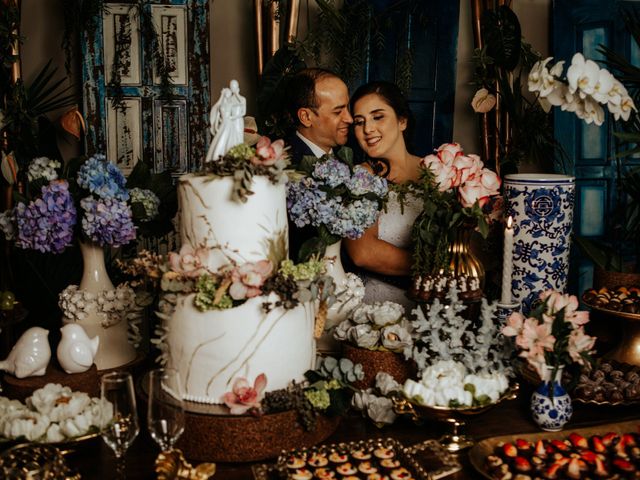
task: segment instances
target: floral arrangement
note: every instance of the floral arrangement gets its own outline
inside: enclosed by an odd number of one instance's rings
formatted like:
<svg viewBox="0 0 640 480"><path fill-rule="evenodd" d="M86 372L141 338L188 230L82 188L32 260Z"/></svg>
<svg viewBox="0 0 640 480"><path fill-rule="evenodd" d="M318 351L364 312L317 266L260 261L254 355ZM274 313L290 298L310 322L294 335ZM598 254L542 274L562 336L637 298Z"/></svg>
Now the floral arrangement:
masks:
<svg viewBox="0 0 640 480"><path fill-rule="evenodd" d="M74 392L68 387L64 387L58 384L49 383L43 387L34 391L24 404L17 400L11 400L5 397L0 397L0 435L6 439L23 439L36 442L59 442L82 436L99 430L110 421L112 416L112 405L97 398L90 398L85 392Z"/></svg>
<svg viewBox="0 0 640 480"><path fill-rule="evenodd" d="M467 307L458 301L458 290L454 286L448 291L445 303L436 298L432 304L426 306L426 314L420 309L415 310L416 318L412 323L414 331L414 344L404 352L405 357L413 359L418 367L420 381L407 380L403 388L403 394L411 400L421 404L454 407L480 405L496 401L508 388L508 376L512 373L509 363L508 346L501 335L499 327L495 321L496 304L488 304L483 298L478 325L464 318L459 314Z"/></svg>
<svg viewBox="0 0 640 480"><path fill-rule="evenodd" d="M526 360L530 366L534 368L541 378L545 378L545 368L553 368L552 379L559 368L573 364L582 366L591 361L591 356L594 352L595 337L591 337L584 332L584 325L589 322L589 312L577 310L579 303L575 296L561 293L551 290L540 293L540 304L532 310L529 317L525 318L521 313L515 312L510 315L501 331L504 336L513 338L518 355Z"/></svg>
<svg viewBox="0 0 640 480"><path fill-rule="evenodd" d="M441 270L448 271L450 260L450 244L454 240L457 229L476 227L486 239L489 223L500 217L501 204L499 194L501 181L496 173L486 168L480 158L474 154L465 154L459 143L448 143L440 146L434 153L421 160L423 171L420 184L416 186L422 193L423 211L417 218L413 228L414 250L414 272L420 274L436 274Z"/></svg>
<svg viewBox="0 0 640 480"><path fill-rule="evenodd" d="M339 151L337 156L325 155L319 159L311 156L304 157L298 169L306 175L289 183L287 193L287 207L291 220L299 229L309 225L316 228L318 234L313 238L309 239L301 246L299 257L305 259L316 253L324 252L327 246L332 244L343 238L355 239L361 237L366 229L374 224L388 191L386 179L370 173L364 166L353 166L350 150L344 148Z"/></svg>
<svg viewBox="0 0 640 480"><path fill-rule="evenodd" d="M252 146L243 143L233 147L220 159L206 164L203 174L221 177L233 176L234 182L234 187L232 191L232 200L246 202L247 197L253 193L251 189L253 175L265 175L275 184L284 183L287 177L285 171L289 164L286 148L282 139L271 142L269 138L262 135L256 145Z"/></svg>
<svg viewBox="0 0 640 480"><path fill-rule="evenodd" d="M375 387L364 390L360 390L354 393L351 404L355 409L364 413L369 418L379 427L394 423L397 417L395 411L392 397L400 394L402 390L402 386L389 374L385 372L378 372L375 381Z"/></svg>
<svg viewBox="0 0 640 480"><path fill-rule="evenodd" d="M363 303L356 307L350 315L336 327L333 334L335 339L341 341L346 341L358 347L373 350L386 350L394 352L401 352L412 345L411 324L405 316L405 310L403 306L394 302L386 301L387 302L368 305Z"/></svg>
<svg viewBox="0 0 640 480"><path fill-rule="evenodd" d="M268 259L236 265L232 264L217 272L210 272L206 266L210 249L195 249L186 243L179 252L171 252L166 260L160 257L148 258L145 266L151 277L161 275L160 284L165 305L174 305L176 293L186 294L195 293L194 304L201 311L232 308L251 298L275 292L280 298L273 303L266 302L265 307L267 311L274 307L282 306L288 309L293 308L300 303L319 297L321 301L331 303L334 289L334 285L330 277L326 275L324 263L316 259L312 259L305 263L295 264L290 260L284 260L276 267L272 261Z"/></svg>
<svg viewBox="0 0 640 480"><path fill-rule="evenodd" d="M604 109L601 105L605 105L616 120L628 120L632 111L636 111L636 107L625 86L607 70L598 66L594 61L586 59L581 53L575 53L564 77L562 76L564 68L564 61L557 62L551 66L547 67L553 56L536 62L529 73L528 82L529 91L537 93L539 102L545 112L549 112L552 106L559 106L562 111L574 112L578 118L582 119L588 124L594 123L599 126L604 122Z"/></svg>
<svg viewBox="0 0 640 480"><path fill-rule="evenodd" d="M339 415L344 413L348 407L352 389L349 385L354 381L362 379L364 375L361 364L354 364L347 358L337 359L331 356L323 357L318 356L316 363L316 369L305 372L306 381L302 383L293 382L287 388L265 392L268 383L266 375L261 374L256 377L253 386L243 377L235 378L231 392L224 393L223 400L229 409L231 414L246 414L259 415L269 413L274 413L290 410L296 410L299 424L307 431L312 431L315 427L317 416L320 412L329 415Z"/></svg>
<svg viewBox="0 0 640 480"><path fill-rule="evenodd" d="M132 196L126 186L127 181L121 171L113 164L107 161L104 155L98 154L90 158L71 161L62 172L60 162L43 157L34 159L28 166L26 196L20 198L13 209L0 214L0 228L8 240L14 240L17 247L45 252L60 253L73 242L76 237L86 241L94 242L101 246L122 246L137 238L134 220L149 221L158 214L160 199L150 190L136 188ZM135 219L133 209L138 213Z"/></svg>

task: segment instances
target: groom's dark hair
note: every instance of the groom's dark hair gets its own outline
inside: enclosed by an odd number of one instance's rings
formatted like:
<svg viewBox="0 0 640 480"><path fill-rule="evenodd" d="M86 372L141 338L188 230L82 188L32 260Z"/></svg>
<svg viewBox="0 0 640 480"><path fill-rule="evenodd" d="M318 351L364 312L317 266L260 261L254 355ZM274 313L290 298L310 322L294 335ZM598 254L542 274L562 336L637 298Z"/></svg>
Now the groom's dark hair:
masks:
<svg viewBox="0 0 640 480"><path fill-rule="evenodd" d="M322 68L305 68L290 76L285 83L286 87L285 93L286 103L286 111L292 126L296 127L299 124L298 113L299 108L307 108L316 109L318 105L315 89L316 83L323 78L332 77L341 79L337 74L329 70Z"/></svg>

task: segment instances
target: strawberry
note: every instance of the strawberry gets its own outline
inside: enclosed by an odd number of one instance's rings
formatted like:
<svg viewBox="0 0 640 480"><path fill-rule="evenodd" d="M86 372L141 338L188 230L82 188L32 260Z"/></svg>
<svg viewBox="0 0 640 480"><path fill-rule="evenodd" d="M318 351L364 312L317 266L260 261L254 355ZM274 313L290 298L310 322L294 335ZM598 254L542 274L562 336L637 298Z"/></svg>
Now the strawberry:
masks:
<svg viewBox="0 0 640 480"><path fill-rule="evenodd" d="M595 476L603 478L609 478L609 472L603 462L600 458L596 456L595 462L596 466L596 468L594 472L593 472Z"/></svg>
<svg viewBox="0 0 640 480"><path fill-rule="evenodd" d="M531 447L531 443L523 439L516 439L515 444L517 448L521 451L525 451L529 450Z"/></svg>
<svg viewBox="0 0 640 480"><path fill-rule="evenodd" d="M609 432L602 437L602 441L604 445L608 447L612 444L614 440L618 438L617 434L613 432Z"/></svg>
<svg viewBox="0 0 640 480"><path fill-rule="evenodd" d="M505 443L502 447L503 452L505 456L512 458L516 457L518 452L516 448L513 444L509 443Z"/></svg>
<svg viewBox="0 0 640 480"><path fill-rule="evenodd" d="M636 470L635 469L634 465L630 462L626 460L619 458L615 458L612 463L616 468L624 472L633 472Z"/></svg>
<svg viewBox="0 0 640 480"><path fill-rule="evenodd" d="M588 448L588 442L586 438L585 437L574 432L573 432L569 435L569 439L571 443L575 448L579 448L584 449Z"/></svg>
<svg viewBox="0 0 640 480"><path fill-rule="evenodd" d="M534 450L536 455L543 458L547 456L547 452L545 448L544 442L541 439L536 442L535 446L535 450Z"/></svg>
<svg viewBox="0 0 640 480"><path fill-rule="evenodd" d="M575 479L579 479L581 476L580 459L578 458L572 458L568 465L567 470L567 476L570 478Z"/></svg>
<svg viewBox="0 0 640 480"><path fill-rule="evenodd" d="M556 439L552 439L551 442L552 446L557 450L562 451L568 451L569 447L566 443Z"/></svg>
<svg viewBox="0 0 640 480"><path fill-rule="evenodd" d="M601 437L595 435L591 437L591 438L593 446L593 450L598 453L602 453L606 451L606 447Z"/></svg>
<svg viewBox="0 0 640 480"><path fill-rule="evenodd" d="M527 472L531 470L531 463L525 458L521 456L517 456L514 461L514 465L515 469L521 472Z"/></svg>

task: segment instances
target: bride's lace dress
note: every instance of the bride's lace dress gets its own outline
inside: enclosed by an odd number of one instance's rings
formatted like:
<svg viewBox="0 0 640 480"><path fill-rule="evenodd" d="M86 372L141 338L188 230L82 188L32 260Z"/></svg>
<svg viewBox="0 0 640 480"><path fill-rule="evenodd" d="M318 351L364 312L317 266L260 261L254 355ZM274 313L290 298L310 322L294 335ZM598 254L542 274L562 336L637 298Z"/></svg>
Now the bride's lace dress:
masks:
<svg viewBox="0 0 640 480"><path fill-rule="evenodd" d="M397 193L390 191L386 211L380 213L378 227L378 237L398 247L405 248L410 248L411 242L411 231L414 221L422 210L422 203L420 199L408 193L404 198L404 207L400 204ZM408 312L417 305L408 299L404 288L400 288L383 280L384 276L372 274L362 271L361 275L366 288L364 302L370 304L375 302L392 301L404 305Z"/></svg>

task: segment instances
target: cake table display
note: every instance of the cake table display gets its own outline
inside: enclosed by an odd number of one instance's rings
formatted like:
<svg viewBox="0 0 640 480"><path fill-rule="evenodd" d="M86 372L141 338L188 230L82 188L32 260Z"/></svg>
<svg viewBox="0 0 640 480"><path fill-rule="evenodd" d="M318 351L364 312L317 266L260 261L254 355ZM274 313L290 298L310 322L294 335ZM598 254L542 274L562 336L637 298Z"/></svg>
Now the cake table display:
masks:
<svg viewBox="0 0 640 480"><path fill-rule="evenodd" d="M211 112L213 139L227 142L222 156L207 159L204 172L185 175L178 180L180 250L169 254L167 263L162 268L159 336L154 340L161 352L161 363L178 371L184 390L186 429L178 444L190 459L223 461L246 461L266 458L295 443L309 445L323 439L335 429L336 421L318 421L319 428L313 432L301 431L295 411L254 416L261 408L261 402L270 392L286 391L291 383L302 384L306 372L315 369L316 357L315 338L322 332L327 297L333 290L332 280L325 275L322 261L315 259L295 266L287 257L288 234L285 169L288 165L282 140L272 142L263 136L254 147L228 140L243 137L232 132L237 126L233 111L225 102L243 104L236 87L234 95L223 94ZM212 145L208 152L218 152L218 147Z"/></svg>

